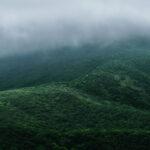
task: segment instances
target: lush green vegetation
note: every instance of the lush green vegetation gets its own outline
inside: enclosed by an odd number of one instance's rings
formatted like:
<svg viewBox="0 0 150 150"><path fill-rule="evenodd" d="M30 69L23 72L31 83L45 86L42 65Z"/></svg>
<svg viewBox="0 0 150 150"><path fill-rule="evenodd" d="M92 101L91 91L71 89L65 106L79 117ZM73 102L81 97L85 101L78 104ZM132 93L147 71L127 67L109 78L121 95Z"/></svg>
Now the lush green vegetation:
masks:
<svg viewBox="0 0 150 150"><path fill-rule="evenodd" d="M8 91L4 92L0 92L1 103L0 108L1 114L1 119L0 126L6 126L6 123L13 124L16 126L20 126L29 128L42 129L51 129L63 131L82 129L90 129L94 128L99 129L135 129L140 128L143 130L149 130L150 126L147 124L150 120L149 115L150 115L149 111L144 111L128 105L123 105L119 103L111 101L105 100L95 97L86 94L67 87L62 85L52 85L44 86L15 90Z"/></svg>
<svg viewBox="0 0 150 150"><path fill-rule="evenodd" d="M42 132L17 128L7 127L9 128L0 128L1 137L0 142L1 145L1 149L7 150L8 149L15 150L17 149L26 150L30 149L35 150L52 150L50 149L59 150L71 150L69 149L76 150L100 150L98 149L107 150L139 150L149 150L150 142L149 144L150 133L145 132L125 131L100 131L100 132L96 130L83 130L61 134L57 132L51 131Z"/></svg>
<svg viewBox="0 0 150 150"><path fill-rule="evenodd" d="M61 50L46 51L23 55L13 56L0 59L0 145L0 149L12 150L29 149L43 150L47 149L62 150L97 150L101 149L108 150L148 150L150 146L150 67L149 69L150 59L149 42L145 39L130 39L129 41L114 43L107 45L100 46L95 43L74 48L70 47L66 47Z"/></svg>

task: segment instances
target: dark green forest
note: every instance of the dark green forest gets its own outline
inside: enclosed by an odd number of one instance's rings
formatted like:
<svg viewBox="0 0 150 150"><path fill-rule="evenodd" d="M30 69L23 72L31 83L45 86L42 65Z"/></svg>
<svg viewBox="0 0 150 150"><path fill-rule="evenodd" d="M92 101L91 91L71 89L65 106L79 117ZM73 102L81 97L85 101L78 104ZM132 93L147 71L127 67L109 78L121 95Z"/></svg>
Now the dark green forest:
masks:
<svg viewBox="0 0 150 150"><path fill-rule="evenodd" d="M148 38L132 38L127 40L113 42L108 44L98 43L92 43L74 47L66 46L56 49L49 49L32 52L23 55L18 54L0 58L0 149L5 150L150 150L150 44Z"/></svg>

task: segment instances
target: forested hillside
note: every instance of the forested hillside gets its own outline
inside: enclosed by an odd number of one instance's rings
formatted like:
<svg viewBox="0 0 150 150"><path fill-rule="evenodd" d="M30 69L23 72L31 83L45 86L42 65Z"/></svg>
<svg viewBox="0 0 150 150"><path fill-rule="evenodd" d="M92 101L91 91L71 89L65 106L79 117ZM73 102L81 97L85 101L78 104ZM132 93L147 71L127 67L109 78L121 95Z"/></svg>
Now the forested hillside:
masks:
<svg viewBox="0 0 150 150"><path fill-rule="evenodd" d="M23 55L17 55L6 57L0 59L0 122L0 148L6 150L10 149L15 150L29 149L44 150L48 149L61 150L97 150L101 149L112 150L148 150L150 146L150 59L150 47L148 39L130 39L125 41L118 41L107 44L99 44L95 43L74 47L65 47L61 49L50 50L46 50Z"/></svg>

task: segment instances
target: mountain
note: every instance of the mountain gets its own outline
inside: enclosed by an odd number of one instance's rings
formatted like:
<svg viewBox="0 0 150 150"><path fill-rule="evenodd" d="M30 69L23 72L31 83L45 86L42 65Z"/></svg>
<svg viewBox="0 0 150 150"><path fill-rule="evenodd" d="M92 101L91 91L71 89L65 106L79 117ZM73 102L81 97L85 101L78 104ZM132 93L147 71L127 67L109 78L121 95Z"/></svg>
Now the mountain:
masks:
<svg viewBox="0 0 150 150"><path fill-rule="evenodd" d="M105 100L92 96L72 88L68 87L64 85L45 85L43 86L13 90L8 91L0 92L1 104L1 113L3 114L1 117L1 126L6 126L6 123L17 126L21 125L22 127L42 129L52 129L60 131L65 131L83 129L94 129L92 128L101 129L133 129L140 128L145 130L150 128L147 123L150 121L149 118L150 113L148 110L144 110L138 109L129 105L121 104L113 101ZM145 119L143 123L143 118Z"/></svg>
<svg viewBox="0 0 150 150"><path fill-rule="evenodd" d="M73 88L67 86L62 84L57 85L53 84L51 85L43 85L35 87L4 91L0 92L0 97L1 101L0 106L1 115L0 120L1 120L0 125L1 138L0 143L2 144L2 148L6 149L10 149L13 147L21 147L21 149L30 149L28 148L36 149L40 147L44 149L54 148L56 145L61 148L64 147L70 149L66 142L70 139L71 147L77 148L83 147L87 149L87 145L86 140L89 140L89 136L97 140L94 146L97 150L100 141L104 144L103 148L110 147L115 143L111 142L112 138L118 142L118 137L120 140L125 138L125 141L121 141L121 148L130 138L132 139L130 148L142 147L147 148L149 142L150 136L149 132L150 128L149 124L150 120L150 110L144 110L128 105L108 100L104 100L93 96ZM82 141L74 141L74 138L83 138L83 143L81 144ZM135 142L140 141L136 147L132 145L133 140ZM141 140L144 136L144 140L145 146ZM115 147L119 147L119 143L116 143ZM110 145L105 145L106 140ZM91 146L94 144L91 138ZM13 137L13 140L11 141L10 137ZM101 138L105 136L105 140ZM37 142L41 139L41 143ZM23 143L26 143L24 147ZM60 142L63 141L63 144ZM9 145L6 143L9 142ZM19 141L19 145L17 141Z"/></svg>
<svg viewBox="0 0 150 150"><path fill-rule="evenodd" d="M60 49L38 51L22 55L17 55L0 58L0 113L0 149L38 149L43 150L50 149L63 150L70 149L97 150L101 149L112 150L128 150L132 149L139 150L144 149L148 150L150 145L150 70L149 66L150 60L150 47L148 39L139 39L137 38L124 41L117 41L110 43L93 43L75 47L64 47Z"/></svg>

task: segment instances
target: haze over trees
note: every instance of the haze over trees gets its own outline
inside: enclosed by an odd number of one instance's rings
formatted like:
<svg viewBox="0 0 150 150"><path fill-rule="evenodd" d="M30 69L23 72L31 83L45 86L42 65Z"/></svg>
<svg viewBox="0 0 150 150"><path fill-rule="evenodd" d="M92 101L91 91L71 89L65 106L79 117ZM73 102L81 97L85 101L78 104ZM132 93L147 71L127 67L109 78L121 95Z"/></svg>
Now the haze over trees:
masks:
<svg viewBox="0 0 150 150"><path fill-rule="evenodd" d="M70 0L57 1L39 0L21 1L17 0L11 1L7 0L4 2L0 2L0 15L1 19L0 26L0 149L5 150L61 150L144 150L149 150L150 144L150 52L149 9L149 4L146 0L142 1L108 1L98 0L74 1Z"/></svg>

